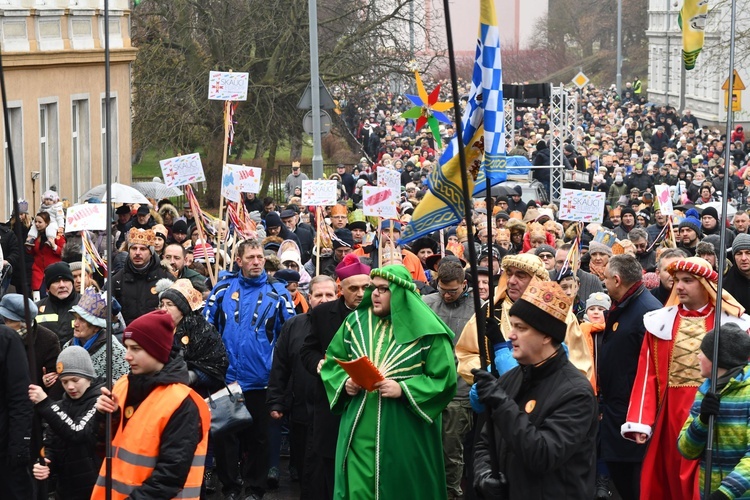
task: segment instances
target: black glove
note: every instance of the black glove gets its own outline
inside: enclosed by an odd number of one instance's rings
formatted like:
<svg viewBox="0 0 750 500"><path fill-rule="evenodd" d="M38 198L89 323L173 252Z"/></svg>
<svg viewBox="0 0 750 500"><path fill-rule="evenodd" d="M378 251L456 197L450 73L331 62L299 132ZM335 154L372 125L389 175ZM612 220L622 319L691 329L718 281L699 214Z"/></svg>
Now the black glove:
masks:
<svg viewBox="0 0 750 500"><path fill-rule="evenodd" d="M488 340L490 345L494 351L494 346L501 343L505 341L505 340L500 330L500 324L498 319L494 317L486 318L486 327L485 334Z"/></svg>
<svg viewBox="0 0 750 500"><path fill-rule="evenodd" d="M726 496L724 493L719 490L716 490L709 496L707 500L730 500L730 497Z"/></svg>
<svg viewBox="0 0 750 500"><path fill-rule="evenodd" d="M718 395L711 392L707 392L702 400L699 417L703 424L707 424L709 420L710 415L718 416L720 408L720 399Z"/></svg>
<svg viewBox="0 0 750 500"><path fill-rule="evenodd" d="M499 478L493 476L490 471L484 471L475 476L474 481L474 487L477 493L483 498L488 500L491 499L502 498L502 484Z"/></svg>
<svg viewBox="0 0 750 500"><path fill-rule="evenodd" d="M479 369L474 369L472 372L476 386L476 391L480 402L493 408L498 406L508 399L508 395L497 382L497 378L492 373Z"/></svg>

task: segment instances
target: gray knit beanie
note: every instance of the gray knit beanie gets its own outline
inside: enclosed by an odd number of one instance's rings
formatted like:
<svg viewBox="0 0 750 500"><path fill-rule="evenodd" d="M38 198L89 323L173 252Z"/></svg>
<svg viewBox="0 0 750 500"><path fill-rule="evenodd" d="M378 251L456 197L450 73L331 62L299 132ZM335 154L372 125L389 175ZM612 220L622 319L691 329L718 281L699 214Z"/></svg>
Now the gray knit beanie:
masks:
<svg viewBox="0 0 750 500"><path fill-rule="evenodd" d="M60 377L77 375L92 380L97 377L91 358L87 350L80 346L71 345L60 352L57 359L56 370Z"/></svg>
<svg viewBox="0 0 750 500"><path fill-rule="evenodd" d="M733 255L742 250L750 250L750 234L740 233L735 238L732 245L732 251Z"/></svg>
<svg viewBox="0 0 750 500"><path fill-rule="evenodd" d="M734 323L727 323L720 326L719 356L717 362L718 367L728 369L746 365L750 356L750 335ZM710 330L705 336L701 343L700 348L704 355L712 360L714 350L715 330Z"/></svg>

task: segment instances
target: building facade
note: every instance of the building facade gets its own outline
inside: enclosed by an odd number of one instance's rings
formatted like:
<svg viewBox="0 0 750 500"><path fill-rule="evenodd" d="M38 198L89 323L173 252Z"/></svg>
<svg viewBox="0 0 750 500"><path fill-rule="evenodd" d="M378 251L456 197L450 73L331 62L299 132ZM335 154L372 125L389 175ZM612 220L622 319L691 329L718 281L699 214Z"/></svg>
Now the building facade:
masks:
<svg viewBox="0 0 750 500"><path fill-rule="evenodd" d="M682 60L682 34L678 25L679 6L675 6L672 0L649 0L649 24L647 32L649 43L649 66L647 88L649 101L661 103L667 102L678 109L690 109L702 123L722 125L726 122L726 99L729 95L722 88L729 76L730 1L711 2L706 23L704 49L698 57L695 68L689 71L684 70ZM748 40L739 39L736 50L735 69L743 82L750 82L750 75L747 56ZM734 112L734 122L739 123L750 123L750 93L740 91L738 95L740 109ZM746 33L750 27L750 14L738 4L737 33Z"/></svg>
<svg viewBox="0 0 750 500"><path fill-rule="evenodd" d="M0 0L0 40L9 118L10 144L5 140L5 122L0 123L3 135L4 185L0 194L0 208L6 221L12 210L9 152L11 147L19 189L19 195L29 201L29 209L32 214L39 208L42 192L55 187L61 198L75 205L87 190L105 181L105 73L103 0ZM136 53L130 42L130 13L128 0L111 0L109 4L110 60L110 109L111 159L113 181L129 183L131 175L131 69Z"/></svg>

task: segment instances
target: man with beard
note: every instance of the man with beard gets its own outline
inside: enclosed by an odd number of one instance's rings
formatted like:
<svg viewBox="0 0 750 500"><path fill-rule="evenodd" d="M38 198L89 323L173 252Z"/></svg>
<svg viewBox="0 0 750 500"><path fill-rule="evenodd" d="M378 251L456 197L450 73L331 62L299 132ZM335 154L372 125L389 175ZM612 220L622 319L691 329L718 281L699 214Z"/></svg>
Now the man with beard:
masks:
<svg viewBox="0 0 750 500"><path fill-rule="evenodd" d="M750 225L750 215L746 212L737 212L732 222L733 228L737 235L742 234L748 234L748 228Z"/></svg>
<svg viewBox="0 0 750 500"><path fill-rule="evenodd" d="M697 245L703 236L702 232L701 223L696 217L688 216L679 223L678 230L678 248L680 248L690 256L694 256Z"/></svg>
<svg viewBox="0 0 750 500"><path fill-rule="evenodd" d="M67 262L59 262L48 266L45 270L45 282L48 293L47 297L37 302L39 314L36 318L38 324L54 332L59 338L61 347L73 337L73 325L74 317L70 310L77 303L81 296L73 289L74 277Z"/></svg>
<svg viewBox="0 0 750 500"><path fill-rule="evenodd" d="M122 314L126 324L141 316L155 310L159 304L159 300L155 285L161 278L167 278L174 281L173 274L161 266L159 257L154 253L153 246L155 235L152 229L141 229L131 228L128 234L128 257L124 268L113 276L113 296L120 304L122 308Z"/></svg>
<svg viewBox="0 0 750 500"><path fill-rule="evenodd" d="M322 304L310 312L311 327L300 351L300 358L306 370L316 378L314 397L311 448L314 458L308 463L314 463L315 467L311 474L313 483L310 488L311 497L324 500L333 498L334 486L334 466L336 455L336 443L339 430L340 417L331 412L325 390L319 375L325 358L326 351L334 336L348 315L358 307L370 282L370 268L360 262L358 257L352 254L347 256L335 269L340 280L339 289L341 297L337 300Z"/></svg>
<svg viewBox="0 0 750 500"><path fill-rule="evenodd" d="M538 256L527 253L518 255L511 255L504 257L501 263L503 273L495 291L495 321L499 326L500 334L503 338L499 340L498 349L509 347L506 343L511 327L508 312L516 300L520 298L534 277L542 281L550 281L549 273ZM473 384L474 377L472 370L480 367L479 348L477 338L477 329L476 317L472 316L463 331L455 347L455 351L458 362L458 372L468 384ZM579 324L573 312L569 311L566 321L567 327L565 342L569 349L569 359L589 380L593 380L594 371L592 354L581 332ZM483 308L483 314L487 314L486 304Z"/></svg>

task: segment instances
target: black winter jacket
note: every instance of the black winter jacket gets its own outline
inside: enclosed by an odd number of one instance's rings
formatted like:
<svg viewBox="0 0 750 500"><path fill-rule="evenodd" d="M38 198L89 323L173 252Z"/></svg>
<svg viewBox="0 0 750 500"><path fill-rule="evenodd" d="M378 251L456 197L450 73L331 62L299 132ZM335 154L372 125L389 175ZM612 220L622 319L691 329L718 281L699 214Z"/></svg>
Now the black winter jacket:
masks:
<svg viewBox="0 0 750 500"><path fill-rule="evenodd" d="M197 446L202 438L201 423L199 410L191 398L187 397L170 418L161 435L159 453L155 467L150 477L139 487L130 493L129 500L149 500L157 498L175 498L186 481ZM120 402L121 406L113 415L113 435L115 435L122 417L121 407L133 407L137 413L140 405L157 386L179 383L187 385L189 381L187 366L180 352L173 348L168 362L160 372L143 375L129 375L129 388L125 401ZM104 415L97 412L97 422L99 426L99 443L104 441Z"/></svg>
<svg viewBox="0 0 750 500"><path fill-rule="evenodd" d="M213 325L207 322L205 318L198 312L193 312L184 317L175 330L174 342L175 348L182 349L185 362L189 370L197 370L207 375L216 382L219 386L223 385L229 363L226 351L221 336ZM216 384L207 384L207 389L213 389ZM201 395L205 391L198 391Z"/></svg>
<svg viewBox="0 0 750 500"><path fill-rule="evenodd" d="M0 325L0 467L16 467L22 465L28 465L30 457L31 430L33 413L33 406L28 396L28 388L30 383L27 357L20 336L12 329L4 325Z"/></svg>
<svg viewBox="0 0 750 500"><path fill-rule="evenodd" d="M308 403L312 407L316 382L316 378L306 370L301 361L300 352L304 340L311 328L310 314L300 314L285 322L275 348L268 386L267 395L267 403L270 411L277 411L287 414L291 412L291 419L295 422L307 424L312 424L312 416L308 409Z"/></svg>
<svg viewBox="0 0 750 500"><path fill-rule="evenodd" d="M60 498L68 500L89 500L103 459L96 451L97 437L97 429L95 416L96 410L94 406L104 384L103 380L95 380L80 398L73 400L66 393L58 403L48 397L34 407L49 425L45 438L45 457L50 460L50 470L57 475L57 492Z"/></svg>
<svg viewBox="0 0 750 500"><path fill-rule="evenodd" d="M70 309L80 301L80 294L74 291L65 299L61 300L52 295L49 295L37 303L39 313L36 318L37 323L57 334L61 347L66 343L73 338L73 326L74 316Z"/></svg>
<svg viewBox="0 0 750 500"><path fill-rule="evenodd" d="M151 259L145 269L139 271L133 266L132 261L128 258L124 268L113 276L113 295L121 305L123 317L126 325L135 319L156 309L159 303L159 299L155 286L160 279L167 278L174 281L174 276L162 266L157 255L152 254Z"/></svg>
<svg viewBox="0 0 750 500"><path fill-rule="evenodd" d="M596 451L597 405L592 387L584 375L569 362L563 348L559 347L556 355L539 366L519 366L504 374L495 384L508 394L503 402L492 408L492 423L494 427L494 442L492 442L487 424L483 427L475 451L475 478L491 470L489 446L495 446L500 470L508 478L509 500L534 500L538 499L577 500L594 497Z"/></svg>
<svg viewBox="0 0 750 500"><path fill-rule="evenodd" d="M631 392L638 366L640 352L645 332L643 318L646 313L661 308L662 304L642 284L634 293L618 304L608 313L604 332L596 337L603 339L597 349L597 377L600 393L602 419L600 423L601 456L604 460L620 462L637 462L642 460L646 447L621 437L621 425L625 423Z"/></svg>

